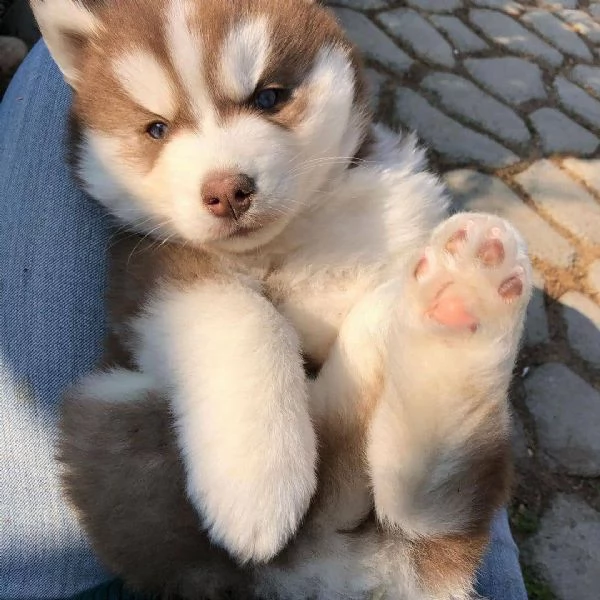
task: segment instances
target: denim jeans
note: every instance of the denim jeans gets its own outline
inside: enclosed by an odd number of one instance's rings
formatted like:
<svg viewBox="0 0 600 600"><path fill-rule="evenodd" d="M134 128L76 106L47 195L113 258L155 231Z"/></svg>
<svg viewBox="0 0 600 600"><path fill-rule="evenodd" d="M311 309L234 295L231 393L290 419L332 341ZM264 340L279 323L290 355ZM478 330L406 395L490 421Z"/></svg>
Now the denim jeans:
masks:
<svg viewBox="0 0 600 600"><path fill-rule="evenodd" d="M101 352L104 327L103 297L108 228L104 213L75 187L65 165L65 118L70 94L43 43L38 43L21 67L0 106L0 570L0 600L10 600L77 597L104 600L126 597L120 587L94 557L71 509L61 497L54 447L57 422L57 405L62 389L94 365ZM480 571L479 593L492 600L524 600L526 596L506 514L503 510L494 522L492 543Z"/></svg>

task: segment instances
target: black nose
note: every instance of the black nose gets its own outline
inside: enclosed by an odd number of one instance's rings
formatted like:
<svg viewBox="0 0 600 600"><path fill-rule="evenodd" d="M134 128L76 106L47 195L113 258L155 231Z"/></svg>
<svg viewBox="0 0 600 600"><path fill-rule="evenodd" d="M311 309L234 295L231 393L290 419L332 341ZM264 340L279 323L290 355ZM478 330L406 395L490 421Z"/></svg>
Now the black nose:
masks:
<svg viewBox="0 0 600 600"><path fill-rule="evenodd" d="M201 193L202 201L215 216L222 217L238 218L250 208L252 201L252 197L256 192L256 183L251 177L245 174L237 174L229 172L216 172L208 175L202 186Z"/></svg>

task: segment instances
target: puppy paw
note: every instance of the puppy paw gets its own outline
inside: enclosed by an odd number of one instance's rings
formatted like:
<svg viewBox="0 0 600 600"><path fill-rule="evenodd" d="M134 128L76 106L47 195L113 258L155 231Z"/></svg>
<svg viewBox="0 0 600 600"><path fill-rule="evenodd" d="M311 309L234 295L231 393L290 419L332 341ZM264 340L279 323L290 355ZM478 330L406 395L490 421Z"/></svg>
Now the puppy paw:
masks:
<svg viewBox="0 0 600 600"><path fill-rule="evenodd" d="M214 543L224 548L241 563L263 563L275 557L295 533L308 508L316 487L316 439L312 429L303 431L273 431L273 439L260 439L249 445L226 448L228 456L223 451L226 435L219 436L222 441L219 452L211 452L206 445L193 461L188 448L183 448L188 467L187 488L189 498L202 517L209 536Z"/></svg>
<svg viewBox="0 0 600 600"><path fill-rule="evenodd" d="M531 271L524 244L519 235L509 223L493 215L463 213L454 216L443 223L434 231L429 245L417 262L411 274L415 309L422 325L440 333L460 332L472 333L513 327L523 316L523 311L531 292Z"/></svg>
<svg viewBox="0 0 600 600"><path fill-rule="evenodd" d="M209 536L217 543L223 546L242 563L252 562L257 563L267 562L279 553L295 532L307 509L315 488L315 483L311 481L300 482L296 481L285 485L265 485L261 488L239 490L236 498L223 503L230 514L207 514L209 526ZM290 475L286 472L279 475L283 480L287 479Z"/></svg>

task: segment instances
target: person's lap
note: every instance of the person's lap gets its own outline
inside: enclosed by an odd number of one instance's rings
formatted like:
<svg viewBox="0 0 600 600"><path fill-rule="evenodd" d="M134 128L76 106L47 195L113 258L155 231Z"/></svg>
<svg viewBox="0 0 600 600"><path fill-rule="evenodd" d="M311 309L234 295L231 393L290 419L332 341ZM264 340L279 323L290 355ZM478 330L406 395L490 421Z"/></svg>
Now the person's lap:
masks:
<svg viewBox="0 0 600 600"><path fill-rule="evenodd" d="M77 597L104 600L124 597L118 584L104 585L112 578L96 560L77 524L75 515L61 497L54 447L58 403L61 391L78 376L91 368L101 352L104 329L103 295L108 227L101 210L77 190L66 169L64 157L64 121L70 95L42 43L36 46L18 72L0 107L0 521L0 600ZM481 594L493 600L523 600L526 596L505 510L494 521L492 545L482 565L478 588Z"/></svg>

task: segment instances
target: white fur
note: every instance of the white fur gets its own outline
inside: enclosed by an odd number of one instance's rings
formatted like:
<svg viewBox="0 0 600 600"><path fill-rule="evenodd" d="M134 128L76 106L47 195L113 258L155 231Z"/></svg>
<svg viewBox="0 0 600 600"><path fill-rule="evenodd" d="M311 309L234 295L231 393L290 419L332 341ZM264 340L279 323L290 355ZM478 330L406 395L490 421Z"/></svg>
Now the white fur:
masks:
<svg viewBox="0 0 600 600"><path fill-rule="evenodd" d="M77 49L72 46L72 34L82 37L90 37L101 28L100 22L81 3L70 0L32 0L32 8L35 14L36 20L44 36L44 40L56 62L60 68L66 80L71 86L76 87L79 74L76 67L77 55Z"/></svg>
<svg viewBox="0 0 600 600"><path fill-rule="evenodd" d="M242 101L248 98L255 89L269 57L271 33L269 30L267 18L263 17L237 23L228 34L221 51L220 64L220 83L231 98L237 101Z"/></svg>
<svg viewBox="0 0 600 600"><path fill-rule="evenodd" d="M305 143L304 156L312 161L313 170L319 167L318 158L337 159L343 166L342 157L347 163L357 149L359 129L354 121L362 118L354 109L355 74L346 50L336 47L328 47L320 50L313 69L307 80L307 85L310 90L310 108L300 127L299 134Z"/></svg>
<svg viewBox="0 0 600 600"><path fill-rule="evenodd" d="M83 133L79 151L80 159L77 165L78 174L84 183L86 191L105 205L113 215L137 231L154 234L158 237L167 237L175 234L175 229L170 225L171 219L168 213L169 204L162 197L155 200L152 194L145 191L150 188L145 183L145 177L141 176L137 168L123 159L123 145L121 140L88 129ZM148 210L149 203L152 209Z"/></svg>
<svg viewBox="0 0 600 600"><path fill-rule="evenodd" d="M152 113L166 119L171 119L174 115L177 107L174 96L173 83L168 74L153 55L147 52L138 50L116 58L113 65L117 79L126 92L137 104Z"/></svg>
<svg viewBox="0 0 600 600"><path fill-rule="evenodd" d="M203 517L212 540L226 547L243 562L268 560L280 550L296 529L315 490L316 441L308 414L307 391L298 341L294 330L259 294L239 284L221 284L204 282L184 291L166 290L147 307L147 314L134 324L140 341L137 359L142 372L154 374L172 393L179 441L188 478L188 495Z"/></svg>
<svg viewBox="0 0 600 600"><path fill-rule="evenodd" d="M201 38L198 31L190 25L190 18L194 10L194 3L190 0L169 0L166 8L167 14L165 29L167 43L171 59L180 77L185 90L192 103L198 121L208 118L211 106L206 87L204 76L203 54L202 50L203 46Z"/></svg>
<svg viewBox="0 0 600 600"><path fill-rule="evenodd" d="M463 533L469 523L468 516L473 507L472 490L462 490L450 499L440 497L438 490L460 467L471 448L473 432L484 431L492 410L497 414L493 434L508 433L509 417L505 394L510 379L525 309L531 290L531 276L524 244L516 231L499 217L474 214L459 214L442 223L434 232L426 252L428 263L425 272L417 278L410 269L397 286L397 297L402 299L394 311L391 331L386 350L389 357L387 384L371 425L368 453L377 512L381 519L415 537ZM480 324L476 332L454 331L431 321L425 314L438 293L448 282ZM492 235L503 242L504 261L493 269L483 266L477 256L478 247ZM523 294L511 303L503 299L498 291L502 283L513 275L520 276L523 286ZM465 229L468 237L456 255L449 255L445 246L452 234Z"/></svg>

